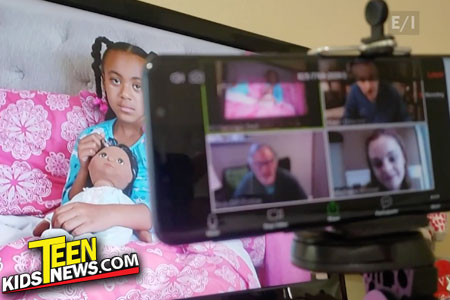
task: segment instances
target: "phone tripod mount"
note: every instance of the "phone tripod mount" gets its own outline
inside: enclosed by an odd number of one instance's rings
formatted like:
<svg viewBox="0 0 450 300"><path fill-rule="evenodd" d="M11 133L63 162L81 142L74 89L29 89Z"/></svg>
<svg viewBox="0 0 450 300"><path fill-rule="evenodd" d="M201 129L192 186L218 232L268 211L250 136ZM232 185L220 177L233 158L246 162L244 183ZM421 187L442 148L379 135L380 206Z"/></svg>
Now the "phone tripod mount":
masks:
<svg viewBox="0 0 450 300"><path fill-rule="evenodd" d="M367 279L383 280L383 276L389 277L389 272L397 274L410 274L404 277L408 291L400 295L388 290L383 290L386 294L390 293L391 299L432 299L437 287L437 272L434 266L434 256L428 243L418 229L428 225L428 220L424 214L420 215L397 216L372 220L362 221L312 230L296 232L296 237L293 242L291 257L293 264L305 269L320 272L347 273L365 273L364 277L368 290L376 289L376 284L367 283ZM368 58L400 56L408 56L411 52L410 48L398 47L393 36L385 35L384 30L384 24L388 17L388 6L383 0L370 0L366 6L365 17L371 28L371 36L361 40L362 44L355 46L332 47L326 46L311 50L307 54L327 57L340 56L350 56Z"/></svg>

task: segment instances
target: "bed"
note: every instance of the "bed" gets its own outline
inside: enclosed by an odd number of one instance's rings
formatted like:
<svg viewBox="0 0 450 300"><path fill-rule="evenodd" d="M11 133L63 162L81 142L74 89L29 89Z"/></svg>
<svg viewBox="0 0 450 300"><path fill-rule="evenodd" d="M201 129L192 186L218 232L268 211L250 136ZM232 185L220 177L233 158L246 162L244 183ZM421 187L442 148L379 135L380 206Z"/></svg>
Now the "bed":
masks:
<svg viewBox="0 0 450 300"><path fill-rule="evenodd" d="M41 269L41 257L39 252L28 250L27 242L37 238L32 236L32 230L44 215L52 211L60 205L61 195L68 169L68 160L75 141L81 130L102 121L104 116L95 103L94 76L91 70L90 46L96 36L103 35L113 40L137 43L148 51L160 53L239 53L236 50L122 21L71 9L46 2L35 0L12 1L0 0L0 67L0 77L0 277ZM65 285L61 287L0 296L9 299L163 299L189 297L255 288L265 285L283 284L310 280L309 272L293 268L289 261L291 234L275 234L221 242L208 242L178 246L169 246L157 241L146 243L136 240L121 247L105 246L101 250L104 257L133 252L138 253L141 269L139 275L115 278L86 284Z"/></svg>

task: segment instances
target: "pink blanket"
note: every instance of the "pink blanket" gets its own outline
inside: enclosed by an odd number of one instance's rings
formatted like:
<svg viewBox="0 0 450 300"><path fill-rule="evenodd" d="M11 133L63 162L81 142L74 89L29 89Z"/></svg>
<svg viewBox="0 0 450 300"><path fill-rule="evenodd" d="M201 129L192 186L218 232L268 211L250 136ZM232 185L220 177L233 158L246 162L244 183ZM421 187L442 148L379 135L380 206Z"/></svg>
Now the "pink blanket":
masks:
<svg viewBox="0 0 450 300"><path fill-rule="evenodd" d="M206 242L177 247L170 246L159 242L153 243L145 243L137 241L129 243L122 247L104 246L101 251L101 258L116 256L120 254L136 252L139 258L140 270L139 274L80 284L76 284L18 293L14 293L0 296L3 299L127 299L166 299L181 298L235 291L260 287L258 279L255 275L254 269L235 251L229 248L225 243L217 242ZM41 258L40 251L32 251L27 249L27 243L30 238L18 240L0 248L0 277L27 272L27 273L41 269Z"/></svg>

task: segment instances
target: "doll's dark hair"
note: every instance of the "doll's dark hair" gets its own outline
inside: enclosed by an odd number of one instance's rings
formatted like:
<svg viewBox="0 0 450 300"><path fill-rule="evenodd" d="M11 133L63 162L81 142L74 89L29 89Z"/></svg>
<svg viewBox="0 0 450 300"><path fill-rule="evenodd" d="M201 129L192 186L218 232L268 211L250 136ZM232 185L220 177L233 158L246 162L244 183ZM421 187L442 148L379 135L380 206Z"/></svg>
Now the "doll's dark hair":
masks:
<svg viewBox="0 0 450 300"><path fill-rule="evenodd" d="M147 60L149 57L156 56L156 54L152 52L148 53L141 48L135 45L129 43L123 42L113 42L103 36L101 36L96 38L92 46L92 50L91 55L94 60L91 66L94 72L95 78L96 93L98 98L103 98L102 83L102 76L104 60L108 53L112 50L122 51L134 54ZM111 109L108 102L108 110L105 117L105 120L109 120L115 118L115 113ZM101 55L102 45L105 44L106 48L105 52Z"/></svg>
<svg viewBox="0 0 450 300"><path fill-rule="evenodd" d="M122 190L124 194L131 198L131 196L132 191L134 182L137 176L139 170L137 160L135 155L134 155L129 147L123 144L117 144L116 140L115 139L110 139L108 143L113 144L109 147L118 147L122 149L127 155L130 161L130 165L132 173L132 178L129 184ZM88 176L86 184L86 187L91 187L93 186L92 181L89 175ZM95 155L99 152L105 148L103 145L101 148ZM116 142L114 143L112 140Z"/></svg>
<svg viewBox="0 0 450 300"><path fill-rule="evenodd" d="M138 173L138 165L137 160L135 156L129 147L123 144L119 144L115 146L118 147L122 149L127 155L129 157L131 170L132 172L132 179L125 189L123 190L124 194L125 194L130 197L132 192L133 185Z"/></svg>

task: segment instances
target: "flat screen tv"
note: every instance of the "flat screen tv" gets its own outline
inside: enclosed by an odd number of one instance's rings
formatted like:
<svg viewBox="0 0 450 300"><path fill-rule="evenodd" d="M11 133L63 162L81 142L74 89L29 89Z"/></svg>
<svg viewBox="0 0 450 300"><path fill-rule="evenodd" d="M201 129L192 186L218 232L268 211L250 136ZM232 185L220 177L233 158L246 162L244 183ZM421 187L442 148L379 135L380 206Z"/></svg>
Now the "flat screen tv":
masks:
<svg viewBox="0 0 450 300"><path fill-rule="evenodd" d="M80 132L86 128L103 121L104 105L98 92L102 87L93 70L93 45L96 37L103 37L112 42L124 42L139 46L147 53L154 55L173 54L181 55L188 54L240 55L249 52L279 52L304 53L306 48L200 19L142 2L129 0L94 1L72 0L55 1L25 0L16 1L0 0L0 222L1 226L0 249L0 277L41 270L41 253L28 250L27 242L34 239L32 231L44 216L60 207L63 190L69 172L70 158ZM293 234L277 233L220 242L207 242L177 246L168 246L157 241L156 236L152 243L135 240L121 246L107 247L101 251L103 256L115 256L125 252L139 253L140 274L99 281L32 290L3 296L26 299L52 299L56 298L91 299L102 297L106 299L163 299L199 296L288 285L312 280L311 273L292 266L290 262L290 247ZM298 287L298 295L312 289ZM106 47L103 43L99 51L103 54ZM339 286L339 280L334 280L335 286Z"/></svg>

